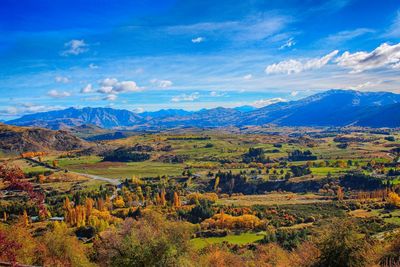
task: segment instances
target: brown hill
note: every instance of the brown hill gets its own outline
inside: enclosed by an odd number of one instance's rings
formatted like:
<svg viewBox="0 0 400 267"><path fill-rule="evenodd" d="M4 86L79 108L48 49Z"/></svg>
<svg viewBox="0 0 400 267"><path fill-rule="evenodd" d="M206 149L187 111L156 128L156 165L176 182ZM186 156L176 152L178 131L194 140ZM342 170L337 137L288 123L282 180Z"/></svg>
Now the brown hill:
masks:
<svg viewBox="0 0 400 267"><path fill-rule="evenodd" d="M61 130L57 131L39 128L21 127L5 125L0 123L0 150L7 152L12 152L17 153L29 151L66 151L89 148L90 144L70 134L66 131Z"/></svg>

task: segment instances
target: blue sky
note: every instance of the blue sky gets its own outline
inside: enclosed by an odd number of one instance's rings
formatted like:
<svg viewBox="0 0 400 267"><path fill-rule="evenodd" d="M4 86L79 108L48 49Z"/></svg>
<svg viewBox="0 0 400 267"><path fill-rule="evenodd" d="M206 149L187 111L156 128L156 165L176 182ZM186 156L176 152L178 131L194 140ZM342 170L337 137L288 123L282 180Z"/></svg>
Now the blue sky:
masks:
<svg viewBox="0 0 400 267"><path fill-rule="evenodd" d="M243 105L263 106L274 102L295 100L328 89L353 89L365 91L390 91L400 93L400 2L396 0L327 0L323 1L299 0L230 1L206 0L159 1L53 0L2 0L0 4L0 119L9 119L31 113L69 107L107 106L138 111L149 111L164 108L181 108L192 110L221 106L232 107Z"/></svg>

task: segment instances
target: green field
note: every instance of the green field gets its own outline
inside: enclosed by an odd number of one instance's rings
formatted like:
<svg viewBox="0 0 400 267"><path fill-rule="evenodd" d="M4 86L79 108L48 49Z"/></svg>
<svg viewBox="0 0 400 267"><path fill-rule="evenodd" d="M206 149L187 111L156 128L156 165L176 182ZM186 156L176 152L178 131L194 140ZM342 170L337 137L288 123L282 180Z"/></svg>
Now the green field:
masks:
<svg viewBox="0 0 400 267"><path fill-rule="evenodd" d="M241 245L253 243L263 239L264 235L263 232L259 232L261 233L244 233L237 235L228 235L224 237L220 237L200 238L195 238L191 240L191 241L193 245L196 249L201 249L209 245L213 244L217 244L225 242L231 243L232 244Z"/></svg>

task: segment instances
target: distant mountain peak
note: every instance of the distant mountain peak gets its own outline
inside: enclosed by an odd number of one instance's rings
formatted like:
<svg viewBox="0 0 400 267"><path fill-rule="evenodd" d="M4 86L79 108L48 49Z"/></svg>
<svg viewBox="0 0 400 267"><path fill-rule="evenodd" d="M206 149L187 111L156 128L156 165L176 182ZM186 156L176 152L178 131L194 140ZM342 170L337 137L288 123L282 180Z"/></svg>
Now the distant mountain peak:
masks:
<svg viewBox="0 0 400 267"><path fill-rule="evenodd" d="M89 124L104 128L161 129L180 127L221 127L230 126L261 125L271 123L288 126L337 126L354 125L375 126L382 125L399 126L398 119L400 112L400 105L394 105L400 103L400 95L388 92L363 92L352 90L334 89L318 93L299 100L272 104L261 108L257 108L250 106L244 106L233 108L218 107L209 109L202 109L198 111L188 111L181 109L163 109L151 112L135 113L127 110L98 107L70 108L27 115L15 120L10 121L6 123L21 126L36 126L54 129L59 129ZM378 116L385 116L385 123L379 124ZM369 119L368 115L375 116Z"/></svg>

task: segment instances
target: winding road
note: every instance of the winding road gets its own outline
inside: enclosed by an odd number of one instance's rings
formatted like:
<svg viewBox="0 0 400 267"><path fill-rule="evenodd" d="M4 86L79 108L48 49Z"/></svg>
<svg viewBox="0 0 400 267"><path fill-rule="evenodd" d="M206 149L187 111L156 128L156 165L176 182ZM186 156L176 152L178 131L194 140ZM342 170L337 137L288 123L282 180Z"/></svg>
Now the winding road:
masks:
<svg viewBox="0 0 400 267"><path fill-rule="evenodd" d="M101 176L95 175L84 173L74 172L70 171L70 173L76 174L79 175L92 179L106 182L116 186L118 186L122 183L121 182L119 179L115 179L103 177Z"/></svg>

